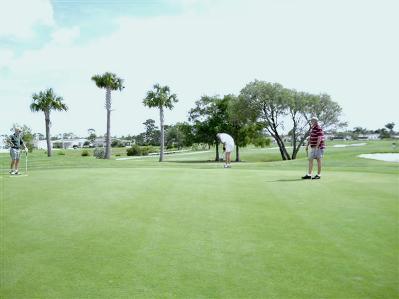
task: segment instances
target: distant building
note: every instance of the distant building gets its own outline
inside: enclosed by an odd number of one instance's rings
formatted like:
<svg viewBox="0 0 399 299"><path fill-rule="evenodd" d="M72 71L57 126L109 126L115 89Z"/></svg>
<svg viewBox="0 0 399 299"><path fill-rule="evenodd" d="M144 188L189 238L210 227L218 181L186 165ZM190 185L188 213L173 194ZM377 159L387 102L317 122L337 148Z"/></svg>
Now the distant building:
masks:
<svg viewBox="0 0 399 299"><path fill-rule="evenodd" d="M76 138L78 139L64 139L52 140L50 141L52 149L65 149L82 148L84 143L87 139L82 139ZM34 140L34 147L38 149L48 150L47 149L47 141L45 140L36 140L38 139Z"/></svg>
<svg viewBox="0 0 399 299"><path fill-rule="evenodd" d="M359 135L358 135L356 139L361 140L378 140L380 139L379 134L361 134Z"/></svg>

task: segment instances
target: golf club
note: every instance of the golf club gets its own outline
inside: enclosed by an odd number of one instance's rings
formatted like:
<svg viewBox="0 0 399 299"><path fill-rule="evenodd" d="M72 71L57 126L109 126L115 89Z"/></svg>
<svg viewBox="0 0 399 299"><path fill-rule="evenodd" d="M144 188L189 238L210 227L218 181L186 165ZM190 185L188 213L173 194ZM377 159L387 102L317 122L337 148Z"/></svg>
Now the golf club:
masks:
<svg viewBox="0 0 399 299"><path fill-rule="evenodd" d="M25 150L25 174L28 175L28 152L29 151Z"/></svg>

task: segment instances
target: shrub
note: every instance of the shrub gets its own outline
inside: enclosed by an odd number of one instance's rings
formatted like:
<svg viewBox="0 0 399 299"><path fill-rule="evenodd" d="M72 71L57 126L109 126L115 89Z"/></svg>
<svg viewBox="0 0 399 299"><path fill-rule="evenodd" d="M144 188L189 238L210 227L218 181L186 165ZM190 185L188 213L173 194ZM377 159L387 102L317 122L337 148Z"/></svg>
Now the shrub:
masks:
<svg viewBox="0 0 399 299"><path fill-rule="evenodd" d="M127 151L127 156L140 156L142 155L142 151L139 145L135 144L136 145L132 145L132 147L128 148Z"/></svg>
<svg viewBox="0 0 399 299"><path fill-rule="evenodd" d="M112 147L123 147L125 146L123 142L119 140L115 139L113 141L112 139L111 146Z"/></svg>
<svg viewBox="0 0 399 299"><path fill-rule="evenodd" d="M152 147L148 146L145 146L141 148L141 154L142 156L146 156L152 151Z"/></svg>
<svg viewBox="0 0 399 299"><path fill-rule="evenodd" d="M253 141L253 143L255 147L259 147L263 148L269 146L270 146L271 142L271 139L267 137L262 137L264 136L256 138Z"/></svg>
<svg viewBox="0 0 399 299"><path fill-rule="evenodd" d="M58 151L57 154L60 155L65 155L65 152L63 151Z"/></svg>
<svg viewBox="0 0 399 299"><path fill-rule="evenodd" d="M83 150L81 154L81 156L90 156L90 154L88 150Z"/></svg>
<svg viewBox="0 0 399 299"><path fill-rule="evenodd" d="M96 158L100 159L104 159L105 157L105 149L103 148L95 148L93 154Z"/></svg>

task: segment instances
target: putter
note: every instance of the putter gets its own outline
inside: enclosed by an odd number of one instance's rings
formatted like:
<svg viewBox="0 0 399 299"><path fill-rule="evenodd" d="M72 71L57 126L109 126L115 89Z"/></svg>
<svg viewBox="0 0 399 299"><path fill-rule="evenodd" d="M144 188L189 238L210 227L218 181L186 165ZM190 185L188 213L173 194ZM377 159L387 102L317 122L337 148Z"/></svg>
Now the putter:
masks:
<svg viewBox="0 0 399 299"><path fill-rule="evenodd" d="M25 151L25 173L27 176L28 172L28 153L29 152Z"/></svg>

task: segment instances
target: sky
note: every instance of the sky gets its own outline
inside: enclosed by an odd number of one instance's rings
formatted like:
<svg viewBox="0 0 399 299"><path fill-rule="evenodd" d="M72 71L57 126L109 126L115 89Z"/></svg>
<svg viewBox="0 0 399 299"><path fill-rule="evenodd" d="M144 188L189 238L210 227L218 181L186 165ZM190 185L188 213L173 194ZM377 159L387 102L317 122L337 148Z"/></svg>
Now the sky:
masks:
<svg viewBox="0 0 399 299"><path fill-rule="evenodd" d="M26 124L35 132L45 133L44 113L32 113L29 108L33 94L52 87L58 96L62 96L69 108L69 112L52 112L52 135L71 131L80 136L88 136L87 129L94 128L99 135L106 132L105 91L96 87L90 77L109 71L124 79L125 90L112 92L111 135L116 136L141 133L144 129L143 122L150 117L159 123L158 110L143 107L142 100L155 83L169 86L179 99L174 109L165 113L166 125L187 120L188 111L202 95L239 94L240 90L255 79L280 83L285 87L316 94L327 93L343 108L342 120L348 122L350 128L358 126L376 130L389 122L395 122L399 128L399 41L397 37L399 25L399 1L392 0L0 0L0 134L8 133L14 123Z"/></svg>

